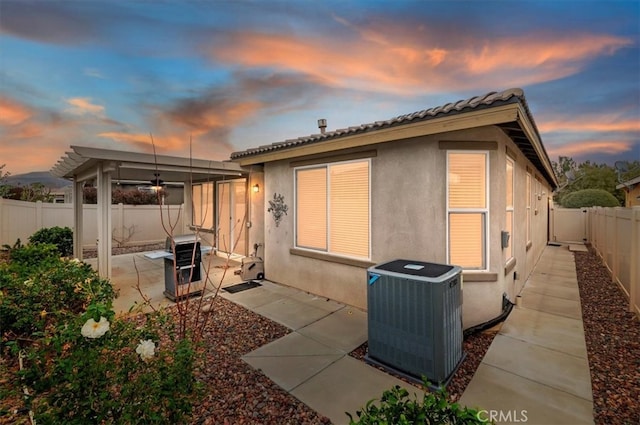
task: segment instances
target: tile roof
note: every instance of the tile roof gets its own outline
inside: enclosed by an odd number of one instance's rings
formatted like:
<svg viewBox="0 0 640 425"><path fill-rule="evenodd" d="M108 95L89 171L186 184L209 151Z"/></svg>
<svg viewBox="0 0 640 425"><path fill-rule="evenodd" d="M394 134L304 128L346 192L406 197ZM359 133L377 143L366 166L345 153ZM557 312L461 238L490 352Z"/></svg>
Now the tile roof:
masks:
<svg viewBox="0 0 640 425"><path fill-rule="evenodd" d="M519 88L513 88L499 92L492 92L482 95L411 113L399 116L386 120L326 132L325 134L314 134L258 147L232 153L230 158L233 160L260 154L324 141L361 133L379 130L384 128L437 118L505 104L518 102L523 105L533 124L533 119L526 103L523 90Z"/></svg>
<svg viewBox="0 0 640 425"><path fill-rule="evenodd" d="M527 120L531 125L537 140L530 140L520 123L507 123L497 124L514 142L524 154L544 176L553 188L557 187L558 183L551 166L551 162L542 144L540 135L525 98L523 90L519 88L513 88L499 92L490 92L486 94L399 116L390 119L327 132L323 134L314 134L232 153L231 160L236 160L298 147L310 145L353 135L377 131L383 129L450 116L511 104L519 104L525 112ZM535 146L539 146L538 150Z"/></svg>

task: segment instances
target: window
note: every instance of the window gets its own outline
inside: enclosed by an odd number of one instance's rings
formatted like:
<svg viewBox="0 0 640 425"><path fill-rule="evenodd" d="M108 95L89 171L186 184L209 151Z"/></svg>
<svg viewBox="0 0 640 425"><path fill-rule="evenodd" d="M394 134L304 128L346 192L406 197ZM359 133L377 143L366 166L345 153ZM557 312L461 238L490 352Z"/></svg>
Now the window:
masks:
<svg viewBox="0 0 640 425"><path fill-rule="evenodd" d="M204 183L202 184L194 184L192 187L192 202L193 208L192 225L205 229L213 229L213 218L214 214L213 207L213 183Z"/></svg>
<svg viewBox="0 0 640 425"><path fill-rule="evenodd" d="M370 255L370 213L369 160L354 161L333 163L295 169L296 193L296 247L322 251L333 254L368 259Z"/></svg>
<svg viewBox="0 0 640 425"><path fill-rule="evenodd" d="M532 202L531 177L531 173L527 171L526 178L526 242L528 246L531 241L531 208Z"/></svg>
<svg viewBox="0 0 640 425"><path fill-rule="evenodd" d="M487 256L488 202L488 152L473 152L449 151L447 157L447 196L448 262L457 265L465 269L486 270L488 262Z"/></svg>
<svg viewBox="0 0 640 425"><path fill-rule="evenodd" d="M505 263L513 257L514 249L514 231L513 233L514 225L514 160L507 156L506 163L506 171L505 175L506 183L505 189L506 201L505 228L509 235L509 240L508 247L504 248Z"/></svg>

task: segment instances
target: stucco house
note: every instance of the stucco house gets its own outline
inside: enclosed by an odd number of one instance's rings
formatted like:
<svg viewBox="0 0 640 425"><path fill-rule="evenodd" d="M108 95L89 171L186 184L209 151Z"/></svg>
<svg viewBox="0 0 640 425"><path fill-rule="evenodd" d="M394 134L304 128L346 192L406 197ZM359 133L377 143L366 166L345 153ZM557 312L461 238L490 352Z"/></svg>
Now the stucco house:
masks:
<svg viewBox="0 0 640 425"><path fill-rule="evenodd" d="M215 246L218 252L247 256L256 244L264 244L260 251L268 279L367 310L366 268L395 259L454 264L463 268L463 326L467 328L494 318L501 313L504 296L513 303L547 244L549 203L557 182L522 90L512 89L491 93L369 124L316 134L233 153L230 161L212 161L73 146L53 168L51 174L74 180L74 254L81 259L83 218L81 195L84 182L93 181L98 191L98 272L105 277L111 277L111 189L113 180L148 180L156 178L184 184L183 224L174 234L198 233L205 244Z"/></svg>
<svg viewBox="0 0 640 425"><path fill-rule="evenodd" d="M260 222L258 229L249 229L247 240L258 241L263 238L266 277L270 280L366 309L366 269L373 265L399 258L428 262L454 264L463 267L463 326L467 328L494 318L502 312L503 295L513 303L547 243L548 205L557 182L522 89L500 91L381 121L307 136L233 153L230 158L246 169L251 169L246 190L255 186L264 197L250 197L250 225ZM287 210L276 222L273 211L286 206Z"/></svg>
<svg viewBox="0 0 640 425"><path fill-rule="evenodd" d="M616 186L616 189L622 189L625 194L625 207L629 208L635 206L640 206L640 176L631 179L623 182Z"/></svg>

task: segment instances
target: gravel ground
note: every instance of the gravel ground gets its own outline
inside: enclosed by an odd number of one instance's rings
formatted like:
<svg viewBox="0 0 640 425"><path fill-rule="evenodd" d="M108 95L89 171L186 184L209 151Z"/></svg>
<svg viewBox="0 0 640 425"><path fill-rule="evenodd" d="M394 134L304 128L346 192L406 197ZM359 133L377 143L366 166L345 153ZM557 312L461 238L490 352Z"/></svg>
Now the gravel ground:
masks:
<svg viewBox="0 0 640 425"><path fill-rule="evenodd" d="M205 399L195 408L193 424L330 424L329 420L315 412L279 387L264 375L241 360L241 356L288 333L288 329L218 296L214 302L213 316L204 338L206 346L205 357L205 366L198 377L205 385Z"/></svg>
<svg viewBox="0 0 640 425"><path fill-rule="evenodd" d="M585 336L592 381L595 423L605 425L623 424L634 425L640 424L640 322L632 313L628 312L628 302L617 285L611 282L610 274L597 255L591 250L587 253L575 252L576 267L581 299Z"/></svg>
<svg viewBox="0 0 640 425"><path fill-rule="evenodd" d="M157 244L140 245L120 247L112 247L112 255L117 255L140 252L153 251L160 250L164 250L166 244L162 243L155 243ZM97 247L93 248L83 248L83 259L95 258L97 257Z"/></svg>
<svg viewBox="0 0 640 425"><path fill-rule="evenodd" d="M451 401L458 401L466 387L469 383L495 336L498 331L494 328L482 332L476 333L465 338L463 342L463 349L465 357L462 363L455 373L446 389ZM363 361L366 354L368 346L366 342L349 354L353 357ZM393 374L398 378L421 389L416 383L401 376ZM388 373L390 372L378 367L380 369Z"/></svg>

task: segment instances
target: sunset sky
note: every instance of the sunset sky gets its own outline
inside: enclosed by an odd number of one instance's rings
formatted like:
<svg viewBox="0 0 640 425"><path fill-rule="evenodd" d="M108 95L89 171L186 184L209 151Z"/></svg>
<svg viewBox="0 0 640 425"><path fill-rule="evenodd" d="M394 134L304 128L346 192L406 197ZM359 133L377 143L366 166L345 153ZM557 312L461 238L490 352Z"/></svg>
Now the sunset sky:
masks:
<svg viewBox="0 0 640 425"><path fill-rule="evenodd" d="M437 1L433 0L249 1L56 1L0 0L0 165L13 174L49 170L72 144L151 153L151 133L159 154L188 156L191 137L194 158L228 160L230 152L317 133L317 118L327 118L329 130L377 121L490 92L522 87L551 160L561 155L610 164L617 160L640 160L640 1Z"/></svg>

